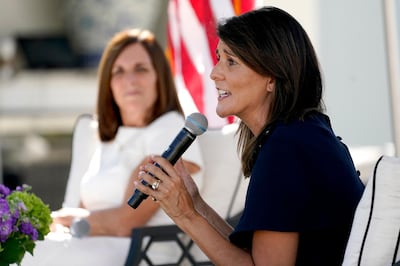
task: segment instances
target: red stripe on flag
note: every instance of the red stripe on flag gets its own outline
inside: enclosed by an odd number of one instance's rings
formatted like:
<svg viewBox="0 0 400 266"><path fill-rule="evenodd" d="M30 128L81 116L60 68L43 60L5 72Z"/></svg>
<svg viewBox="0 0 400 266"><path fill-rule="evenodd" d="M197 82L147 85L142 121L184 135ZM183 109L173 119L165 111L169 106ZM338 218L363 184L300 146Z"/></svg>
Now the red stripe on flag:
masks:
<svg viewBox="0 0 400 266"><path fill-rule="evenodd" d="M205 30L207 37L208 44L211 58L214 64L216 63L215 50L217 46L218 42L218 38L216 32L216 25L217 20L213 14L209 0L204 0L200 1L196 0L190 0L191 4L196 14L199 21L203 26Z"/></svg>
<svg viewBox="0 0 400 266"><path fill-rule="evenodd" d="M205 0L200 1L196 0L190 0L191 5L199 20L201 21L201 18L203 18L203 10L205 5L203 4L209 2Z"/></svg>
<svg viewBox="0 0 400 266"><path fill-rule="evenodd" d="M203 86L202 76L198 73L196 68L194 64L191 60L185 45L181 39L181 52L182 68L182 72L183 78L187 88L193 99L197 107L201 113L204 113Z"/></svg>

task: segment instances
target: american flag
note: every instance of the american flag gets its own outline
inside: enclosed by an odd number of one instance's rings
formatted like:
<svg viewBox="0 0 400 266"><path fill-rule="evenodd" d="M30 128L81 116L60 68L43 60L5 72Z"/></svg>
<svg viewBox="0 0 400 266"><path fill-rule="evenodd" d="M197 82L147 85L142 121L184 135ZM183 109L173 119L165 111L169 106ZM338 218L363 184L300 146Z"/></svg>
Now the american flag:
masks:
<svg viewBox="0 0 400 266"><path fill-rule="evenodd" d="M208 119L210 128L218 128L232 122L232 118L223 119L217 116L215 110L217 103L217 92L215 88L214 83L210 78L210 73L213 66L216 62L215 51L218 41L215 31L217 23L220 19L229 17L243 13L248 11L254 9L256 0L169 0L168 13L167 42L167 54L170 60L180 99L182 103L185 113L200 112L204 114Z"/></svg>

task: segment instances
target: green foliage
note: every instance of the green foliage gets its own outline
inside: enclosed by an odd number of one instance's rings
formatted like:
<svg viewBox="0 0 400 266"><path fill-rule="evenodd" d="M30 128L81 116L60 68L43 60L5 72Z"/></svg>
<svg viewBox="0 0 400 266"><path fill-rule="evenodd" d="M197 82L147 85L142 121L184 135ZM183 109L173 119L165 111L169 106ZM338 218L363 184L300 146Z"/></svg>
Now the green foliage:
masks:
<svg viewBox="0 0 400 266"><path fill-rule="evenodd" d="M14 263L20 266L25 253L28 252L33 255L36 240L44 240L44 238L50 231L50 225L52 222L51 211L48 205L30 191L30 186L24 186L14 191L11 191L0 183L0 266L7 266Z"/></svg>

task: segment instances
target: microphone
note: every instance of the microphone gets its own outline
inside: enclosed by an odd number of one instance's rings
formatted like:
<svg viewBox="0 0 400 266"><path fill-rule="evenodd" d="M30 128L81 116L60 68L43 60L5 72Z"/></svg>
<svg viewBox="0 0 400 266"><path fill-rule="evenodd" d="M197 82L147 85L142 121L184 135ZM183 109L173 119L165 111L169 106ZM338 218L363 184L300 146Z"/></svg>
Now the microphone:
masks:
<svg viewBox="0 0 400 266"><path fill-rule="evenodd" d="M193 142L197 136L203 134L207 130L208 124L207 118L203 114L199 113L193 113L186 118L184 126L166 150L165 150L161 156L169 161L173 166L181 156ZM148 195L142 192L137 189L135 189L134 193L128 201L128 205L135 209L139 206L142 201L148 197ZM150 186L149 184L142 179L142 184Z"/></svg>

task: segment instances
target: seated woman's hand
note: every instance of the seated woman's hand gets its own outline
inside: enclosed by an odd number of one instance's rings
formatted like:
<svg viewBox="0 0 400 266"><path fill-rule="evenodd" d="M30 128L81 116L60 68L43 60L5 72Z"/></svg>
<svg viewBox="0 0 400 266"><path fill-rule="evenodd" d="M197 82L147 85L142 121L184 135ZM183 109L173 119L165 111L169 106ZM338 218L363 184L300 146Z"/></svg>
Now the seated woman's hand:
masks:
<svg viewBox="0 0 400 266"><path fill-rule="evenodd" d="M51 230L60 230L60 226L62 226L68 228L70 227L74 219L77 218L87 217L90 213L88 210L81 208L62 208L62 209L52 212L51 217L52 215L53 221L53 222L51 226Z"/></svg>

